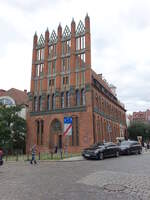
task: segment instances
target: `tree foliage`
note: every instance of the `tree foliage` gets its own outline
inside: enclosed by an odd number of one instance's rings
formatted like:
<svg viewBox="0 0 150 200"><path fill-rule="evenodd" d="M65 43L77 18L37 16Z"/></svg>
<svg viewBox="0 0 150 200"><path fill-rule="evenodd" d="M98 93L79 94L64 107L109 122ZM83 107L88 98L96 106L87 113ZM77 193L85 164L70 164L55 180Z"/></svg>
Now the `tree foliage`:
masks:
<svg viewBox="0 0 150 200"><path fill-rule="evenodd" d="M149 140L150 140L150 124L141 122L134 122L128 127L128 132L130 140L131 139L137 140L137 136L142 136L142 137L144 141Z"/></svg>
<svg viewBox="0 0 150 200"><path fill-rule="evenodd" d="M26 121L18 115L21 110L21 106L5 107L7 106L0 106L0 147L2 147L4 149L12 152L13 151L16 149L20 149L24 150L25 146L26 127Z"/></svg>

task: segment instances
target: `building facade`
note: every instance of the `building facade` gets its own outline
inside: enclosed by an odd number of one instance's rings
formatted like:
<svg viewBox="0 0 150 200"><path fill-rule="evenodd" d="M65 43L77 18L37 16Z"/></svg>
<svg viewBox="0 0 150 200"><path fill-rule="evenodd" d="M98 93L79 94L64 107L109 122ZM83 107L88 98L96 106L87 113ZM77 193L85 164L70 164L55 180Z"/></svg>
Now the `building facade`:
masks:
<svg viewBox="0 0 150 200"><path fill-rule="evenodd" d="M27 92L26 90L22 91L14 88L12 88L6 91L2 89L0 89L0 105L13 106L22 106L22 108L20 112L19 111L19 116L25 119L26 120L27 113L28 107L28 97Z"/></svg>
<svg viewBox="0 0 150 200"><path fill-rule="evenodd" d="M116 141L116 137L124 136L126 132L126 120L125 113L126 111L123 106L118 100L110 86L103 80L102 76L95 73L91 68L91 45L90 22L88 14L85 18L85 22L80 21L77 27L73 18L70 29L67 25L63 31L61 25L58 26L57 33L52 30L51 35L47 28L44 38L42 34L38 39L37 33L34 34L33 45L32 70L31 75L31 87L29 95L29 110L27 122L28 131L27 136L27 152L33 144L37 144L37 145L41 151L48 151L52 149L56 146L64 148L67 146L70 152L78 152L89 145L99 141ZM64 117L72 117L72 135L67 137L64 136Z"/></svg>
<svg viewBox="0 0 150 200"><path fill-rule="evenodd" d="M132 119L133 122L139 122L150 123L150 110L148 109L145 111L133 112Z"/></svg>

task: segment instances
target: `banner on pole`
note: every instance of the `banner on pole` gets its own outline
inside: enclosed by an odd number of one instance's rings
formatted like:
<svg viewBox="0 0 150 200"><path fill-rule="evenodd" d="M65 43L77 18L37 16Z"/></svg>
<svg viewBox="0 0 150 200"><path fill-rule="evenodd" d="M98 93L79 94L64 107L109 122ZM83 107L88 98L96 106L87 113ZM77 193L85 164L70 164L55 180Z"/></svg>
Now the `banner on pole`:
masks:
<svg viewBox="0 0 150 200"><path fill-rule="evenodd" d="M64 134L62 135L67 136L71 136L72 134L72 117L64 117Z"/></svg>

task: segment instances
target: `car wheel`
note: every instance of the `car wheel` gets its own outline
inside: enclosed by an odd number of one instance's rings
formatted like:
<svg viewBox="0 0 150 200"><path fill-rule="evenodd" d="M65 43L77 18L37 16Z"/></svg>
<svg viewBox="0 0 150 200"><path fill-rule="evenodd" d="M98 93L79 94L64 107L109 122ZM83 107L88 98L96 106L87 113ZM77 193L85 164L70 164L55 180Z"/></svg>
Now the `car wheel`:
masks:
<svg viewBox="0 0 150 200"><path fill-rule="evenodd" d="M115 157L119 157L119 151L116 151Z"/></svg>
<svg viewBox="0 0 150 200"><path fill-rule="evenodd" d="M104 159L104 154L101 152L99 155L99 159L102 160Z"/></svg>
<svg viewBox="0 0 150 200"><path fill-rule="evenodd" d="M142 152L141 148L139 151L138 149L138 154L141 154Z"/></svg>
<svg viewBox="0 0 150 200"><path fill-rule="evenodd" d="M131 154L130 150L127 150L127 155L130 155Z"/></svg>

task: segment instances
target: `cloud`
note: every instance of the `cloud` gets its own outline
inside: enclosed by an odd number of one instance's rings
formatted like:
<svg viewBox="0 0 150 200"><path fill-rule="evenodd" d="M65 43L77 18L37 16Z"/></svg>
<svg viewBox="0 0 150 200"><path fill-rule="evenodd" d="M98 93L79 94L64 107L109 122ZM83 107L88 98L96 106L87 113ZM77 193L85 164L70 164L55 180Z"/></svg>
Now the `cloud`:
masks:
<svg viewBox="0 0 150 200"><path fill-rule="evenodd" d="M109 83L113 83L117 88L118 98L123 102L124 102L128 111L133 111L144 110L150 107L150 99L148 95L150 84L149 78L150 70L150 15L150 0L104 0L96 0L92 2L89 0L58 0L54 1L50 0L28 0L24 1L16 0L2 0L0 8L0 17L1 33L0 42L1 46L0 53L0 62L1 70L0 87L6 89L13 87L20 89L30 88L31 67L32 57L32 44L34 32L37 31L39 35L45 32L46 28L48 27L51 33L54 28L57 31L58 24L61 22L63 30L66 24L70 25L73 16L77 25L80 19L84 20L85 15L88 11L91 21L92 68L98 73L102 73Z"/></svg>

